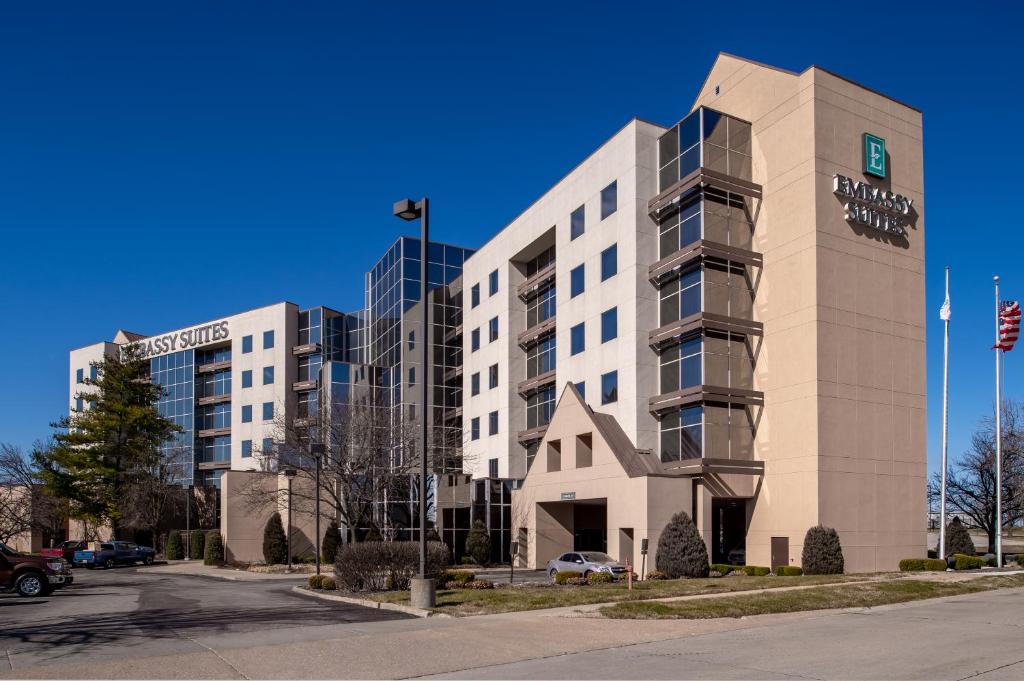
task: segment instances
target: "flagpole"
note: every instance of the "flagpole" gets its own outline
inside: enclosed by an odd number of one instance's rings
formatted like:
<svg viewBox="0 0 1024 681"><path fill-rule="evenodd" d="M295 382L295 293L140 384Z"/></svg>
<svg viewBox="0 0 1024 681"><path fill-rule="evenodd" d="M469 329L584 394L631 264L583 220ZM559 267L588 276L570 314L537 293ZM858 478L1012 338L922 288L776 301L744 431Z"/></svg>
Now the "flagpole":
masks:
<svg viewBox="0 0 1024 681"><path fill-rule="evenodd" d="M995 516L996 534L996 557L997 567L1002 567L1002 496L1001 492L1002 476L1001 441L1001 360L1002 350L998 347L1000 342L999 330L1000 326L999 307L999 276L994 276L995 289L996 317L995 323L996 331L995 336L997 348L995 353L996 385L995 425L996 433L995 446L996 460L996 512Z"/></svg>
<svg viewBox="0 0 1024 681"><path fill-rule="evenodd" d="M950 322L949 279L950 269L948 265L945 269L945 302L939 314L944 321L944 354L943 377L943 404L942 429L941 474L940 528L939 533L939 559L946 559L946 517L947 495L947 462L948 440L948 377L949 355L949 328Z"/></svg>

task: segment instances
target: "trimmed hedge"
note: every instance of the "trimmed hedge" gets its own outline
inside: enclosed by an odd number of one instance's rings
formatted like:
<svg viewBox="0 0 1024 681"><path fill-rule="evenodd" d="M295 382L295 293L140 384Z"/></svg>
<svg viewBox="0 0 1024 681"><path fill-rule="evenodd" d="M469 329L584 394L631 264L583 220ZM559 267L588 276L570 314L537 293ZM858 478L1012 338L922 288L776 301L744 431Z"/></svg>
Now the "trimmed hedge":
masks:
<svg viewBox="0 0 1024 681"><path fill-rule="evenodd" d="M195 529L191 531L190 538L190 558L196 560L200 559L204 556L205 542L206 534L201 530Z"/></svg>
<svg viewBox="0 0 1024 681"><path fill-rule="evenodd" d="M318 589L322 588L322 581L324 577L323 575L311 575L308 579L308 587L314 589Z"/></svg>
<svg viewBox="0 0 1024 681"><path fill-rule="evenodd" d="M720 573L723 576L727 575L737 569L737 566L729 564L710 564L710 570Z"/></svg>
<svg viewBox="0 0 1024 681"><path fill-rule="evenodd" d="M842 574L844 570L844 559L838 534L835 529L818 525L808 529L804 540L801 564L806 575L817 575Z"/></svg>
<svg viewBox="0 0 1024 681"><path fill-rule="evenodd" d="M592 573L589 577L587 582L591 584L608 583L615 581L613 576L610 573Z"/></svg>
<svg viewBox="0 0 1024 681"><path fill-rule="evenodd" d="M947 525L945 536L946 540L945 555L950 556L959 554L973 556L976 554L976 547L966 527L958 517L954 517L952 521Z"/></svg>
<svg viewBox="0 0 1024 681"><path fill-rule="evenodd" d="M774 571L777 576L801 576L803 572L801 567L797 566L779 565L781 566L776 566Z"/></svg>
<svg viewBox="0 0 1024 681"><path fill-rule="evenodd" d="M947 567L946 561L941 559L921 559L913 558L911 559L904 559L899 562L899 568L901 572L922 571L945 571Z"/></svg>
<svg viewBox="0 0 1024 681"><path fill-rule="evenodd" d="M669 579L665 573L655 570L648 573L646 577L647 580L652 580L656 581Z"/></svg>
<svg viewBox="0 0 1024 681"><path fill-rule="evenodd" d="M336 590L337 586L334 578L328 575L311 575L308 579L308 585L310 589L332 590Z"/></svg>
<svg viewBox="0 0 1024 681"><path fill-rule="evenodd" d="M205 565L221 565L224 561L224 549L222 537L218 530L213 530L208 533L205 541L204 562Z"/></svg>
<svg viewBox="0 0 1024 681"><path fill-rule="evenodd" d="M709 575L709 561L706 547L693 521L686 512L678 512L672 518L662 532L659 538L656 557L656 569L671 578L686 577L703 578Z"/></svg>
<svg viewBox="0 0 1024 681"><path fill-rule="evenodd" d="M740 568L747 576L768 576L771 572L770 568L766 567L745 565Z"/></svg>
<svg viewBox="0 0 1024 681"><path fill-rule="evenodd" d="M979 569L985 564L981 557L965 555L966 554L955 554L955 570L962 570Z"/></svg>
<svg viewBox="0 0 1024 681"><path fill-rule="evenodd" d="M477 520L474 524L469 533L466 540L466 551L476 564L481 565L485 565L490 562L491 550L490 538L485 525L482 521Z"/></svg>
<svg viewBox="0 0 1024 681"><path fill-rule="evenodd" d="M407 590L419 567L419 542L382 542L372 541L346 544L339 549L335 568L338 585L349 591ZM450 552L445 544L437 542L427 542L426 578L436 578L441 576L450 558Z"/></svg>
<svg viewBox="0 0 1024 681"><path fill-rule="evenodd" d="M565 585L569 583L569 580L578 579L582 579L582 572L571 570L563 570L556 572L554 579L555 583L561 585Z"/></svg>
<svg viewBox="0 0 1024 681"><path fill-rule="evenodd" d="M180 532L175 530L170 533L167 544L166 553L167 560L181 560L184 556L184 549Z"/></svg>

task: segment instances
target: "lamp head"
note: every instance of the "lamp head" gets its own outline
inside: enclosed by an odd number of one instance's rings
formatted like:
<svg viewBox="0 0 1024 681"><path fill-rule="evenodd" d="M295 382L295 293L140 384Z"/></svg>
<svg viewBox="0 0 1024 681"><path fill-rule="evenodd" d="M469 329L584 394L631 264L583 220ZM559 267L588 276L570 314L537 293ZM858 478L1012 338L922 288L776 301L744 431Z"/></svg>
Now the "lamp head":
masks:
<svg viewBox="0 0 1024 681"><path fill-rule="evenodd" d="M287 478L294 478L297 474L297 470L293 468L286 468L283 472Z"/></svg>
<svg viewBox="0 0 1024 681"><path fill-rule="evenodd" d="M419 206L415 202L410 199L406 198L395 203L393 209L393 214L401 219L409 221L419 218L422 212Z"/></svg>

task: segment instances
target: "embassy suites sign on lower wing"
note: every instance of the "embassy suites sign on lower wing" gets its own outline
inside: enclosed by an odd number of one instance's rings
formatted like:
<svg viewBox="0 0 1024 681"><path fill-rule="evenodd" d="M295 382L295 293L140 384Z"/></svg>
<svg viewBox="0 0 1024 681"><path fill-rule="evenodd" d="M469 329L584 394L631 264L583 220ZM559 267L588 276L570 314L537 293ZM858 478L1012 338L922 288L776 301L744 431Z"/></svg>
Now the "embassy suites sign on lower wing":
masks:
<svg viewBox="0 0 1024 681"><path fill-rule="evenodd" d="M833 179L834 194L847 200L844 206L847 221L868 226L893 235L905 237L914 200L903 195L875 187L867 182L855 180L837 173Z"/></svg>
<svg viewBox="0 0 1024 681"><path fill-rule="evenodd" d="M141 348L146 358L226 340L230 337L228 320L222 320L188 329L149 338L138 341L136 345Z"/></svg>

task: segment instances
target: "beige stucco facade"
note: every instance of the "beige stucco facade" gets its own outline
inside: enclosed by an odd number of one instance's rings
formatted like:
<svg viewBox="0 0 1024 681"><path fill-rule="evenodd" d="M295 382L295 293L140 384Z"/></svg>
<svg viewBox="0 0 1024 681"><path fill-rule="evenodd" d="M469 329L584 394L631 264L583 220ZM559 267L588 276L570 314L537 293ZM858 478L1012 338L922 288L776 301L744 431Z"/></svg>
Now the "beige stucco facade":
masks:
<svg viewBox="0 0 1024 681"><path fill-rule="evenodd" d="M753 388L763 396L763 406L754 407L755 430L752 469L737 476L708 465L634 475L622 467L623 452L660 463L640 425L648 422L647 398L659 393L656 374L622 364L619 371L636 381L612 408L599 406L588 387L587 408L564 389L576 377L563 373L559 339L558 404L528 475L514 497L514 517L527 519L518 536L530 547L521 562L540 567L558 552L572 550L571 505L562 494L605 504L608 554L638 562L640 539L649 539L651 567L661 528L674 511L690 512L709 545L714 503L733 498L744 503L746 518L745 559L749 565L773 565L773 537L791 565L799 565L804 533L818 523L838 529L849 571L893 570L900 558L926 553L926 482L924 254L925 230L921 112L815 66L797 74L723 54L718 57L694 103L750 122L752 134L752 181L760 187L752 249L764 257L755 281L753 320L764 328L755 344ZM911 199L904 236L847 220L846 199L835 192L836 174ZM638 354L656 368L656 357L646 345L646 333L658 325L645 320L643 307L657 304L657 294L642 275L635 290L631 278L625 282L638 307L625 318L636 324L629 339L642 338ZM591 467L574 465L577 438L606 416L617 420L629 443L618 446L619 456L595 432ZM885 138L886 177L865 175L863 134ZM642 209L632 234L618 233L619 242L635 240L637 254L658 228ZM560 442L561 470L546 470L552 441ZM631 168L658 167L648 157L629 161ZM651 193L635 197L646 206ZM646 304L639 291L650 291Z"/></svg>

